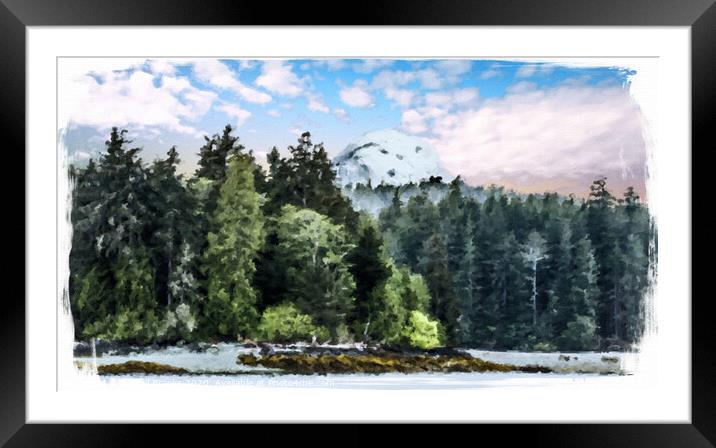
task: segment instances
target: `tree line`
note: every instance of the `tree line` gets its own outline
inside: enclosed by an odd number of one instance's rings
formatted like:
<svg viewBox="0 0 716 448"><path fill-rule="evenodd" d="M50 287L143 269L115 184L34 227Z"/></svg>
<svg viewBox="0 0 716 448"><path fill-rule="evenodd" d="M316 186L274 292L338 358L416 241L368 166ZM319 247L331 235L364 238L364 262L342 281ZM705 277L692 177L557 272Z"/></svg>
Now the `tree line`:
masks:
<svg viewBox="0 0 716 448"><path fill-rule="evenodd" d="M622 346L637 341L643 329L644 297L648 291L653 229L648 211L631 188L621 200L612 197L603 179L595 180L589 200L581 201L552 194L522 198L496 193L481 201L463 194L464 185L459 178L444 187L449 191L436 203L429 199L427 189L402 202L399 188L377 219L356 209L336 185L335 172L322 144L314 145L306 132L284 157L273 147L265 171L227 125L223 132L204 139L195 173L187 179L178 173L179 156L173 146L164 158L145 164L124 131L113 127L104 152L83 167L72 166L72 239L69 292L77 339L97 338L138 343L259 339L277 342L311 341L362 341L426 348L442 344L494 348L587 350L614 344Z"/></svg>

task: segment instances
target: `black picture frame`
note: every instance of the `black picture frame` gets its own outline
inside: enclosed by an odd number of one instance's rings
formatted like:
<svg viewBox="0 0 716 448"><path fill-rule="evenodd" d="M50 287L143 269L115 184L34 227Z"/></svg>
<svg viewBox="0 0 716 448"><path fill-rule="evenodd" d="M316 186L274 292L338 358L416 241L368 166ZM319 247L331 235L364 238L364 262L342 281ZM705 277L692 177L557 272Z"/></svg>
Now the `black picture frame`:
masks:
<svg viewBox="0 0 716 448"><path fill-rule="evenodd" d="M355 0L347 5L321 0L309 2L260 2L211 0L0 0L0 116L5 128L4 143L20 159L25 141L25 84L26 26L182 25L518 25L605 26L683 26L691 28L692 81L692 93L692 148L708 141L714 110L714 88L712 84L716 77L716 7L713 0L539 0L503 0L499 2L459 0L397 0L377 2ZM716 374L714 332L708 308L712 299L708 293L692 300L692 424L613 424L605 425L581 424L521 425L515 430L497 425L483 425L460 434L485 444L496 434L501 445L528 439L531 445L602 447L707 447L716 444L716 397L712 376ZM127 425L45 425L25 423L25 324L24 287L12 280L4 295L0 321L0 446L123 446L150 442L147 432L162 431L165 426ZM372 430L340 427L332 428L341 437L334 442L364 446L372 444ZM317 434L293 428L289 431L260 431L271 436L271 443L292 442ZM169 432L184 444L196 440L207 441L197 428L173 424ZM453 433L452 429L423 429L401 432L401 440L406 443L411 433L426 442L430 436L442 438ZM212 429L212 439L225 435L236 442L239 437L237 430L225 425L219 429ZM20 212L11 227L19 235ZM26 270L33 267L17 264Z"/></svg>

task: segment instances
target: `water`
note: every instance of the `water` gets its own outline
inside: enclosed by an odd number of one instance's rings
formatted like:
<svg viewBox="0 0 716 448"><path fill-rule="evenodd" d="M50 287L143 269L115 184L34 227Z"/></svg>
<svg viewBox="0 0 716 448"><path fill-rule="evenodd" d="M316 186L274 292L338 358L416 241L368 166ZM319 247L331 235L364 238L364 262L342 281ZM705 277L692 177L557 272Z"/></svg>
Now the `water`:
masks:
<svg viewBox="0 0 716 448"><path fill-rule="evenodd" d="M609 383L625 377L616 375L601 375L617 368L627 370L636 358L636 354L614 353L535 353L468 350L471 355L490 361L518 365L538 365L553 368L556 373L493 372L475 373L389 373L376 375L368 374L292 375L266 373L266 369L243 366L236 363L237 355L244 353L257 353L258 349L245 348L236 344L218 344L204 352L193 352L183 347L170 347L153 351L123 355L106 354L95 359L97 365L121 363L133 360L155 362L188 369L192 375L150 375L136 374L116 376L100 376L101 382L111 384L172 384L181 383L210 386L279 387L333 389L451 389L507 387L563 387L578 386L588 382ZM89 357L76 357L75 361L86 368L92 365L93 359ZM577 373L585 371L593 373Z"/></svg>

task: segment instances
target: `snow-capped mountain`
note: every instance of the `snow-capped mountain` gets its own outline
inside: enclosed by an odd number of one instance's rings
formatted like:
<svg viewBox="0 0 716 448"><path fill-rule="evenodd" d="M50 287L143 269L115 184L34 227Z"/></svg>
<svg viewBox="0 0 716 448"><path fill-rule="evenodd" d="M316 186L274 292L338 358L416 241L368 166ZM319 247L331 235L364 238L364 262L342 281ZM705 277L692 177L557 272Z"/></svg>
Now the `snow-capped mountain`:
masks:
<svg viewBox="0 0 716 448"><path fill-rule="evenodd" d="M338 180L341 186L360 183L367 184L369 180L374 187L382 182L394 185L399 185L428 179L432 176L441 176L447 180L447 172L442 166L436 151L430 144L417 137L409 136L395 130L382 130L366 133L357 141L348 145L340 154L333 158L333 163L337 171Z"/></svg>

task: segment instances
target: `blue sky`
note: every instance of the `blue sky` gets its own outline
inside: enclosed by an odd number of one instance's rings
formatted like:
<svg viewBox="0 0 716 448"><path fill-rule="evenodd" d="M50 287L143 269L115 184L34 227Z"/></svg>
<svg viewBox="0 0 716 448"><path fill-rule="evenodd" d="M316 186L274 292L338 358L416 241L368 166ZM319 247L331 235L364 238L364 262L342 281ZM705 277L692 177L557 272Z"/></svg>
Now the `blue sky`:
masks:
<svg viewBox="0 0 716 448"><path fill-rule="evenodd" d="M60 116L70 159L79 164L101 151L108 132L113 125L128 129L135 145L143 147L143 159L152 161L176 144L184 172L192 173L204 135L220 132L227 123L233 126L242 143L262 158L273 145L284 151L303 130L310 130L316 142L324 142L329 154L335 155L366 132L390 128L423 138L435 147L447 169L474 184L498 183L524 191L555 191L582 194L595 176L607 175L618 190L632 184L643 194L645 153L639 109L628 94L630 70L614 67L576 68L558 63L539 63L499 60L393 60L365 59L252 60L198 59L74 59L61 60L59 86Z"/></svg>

